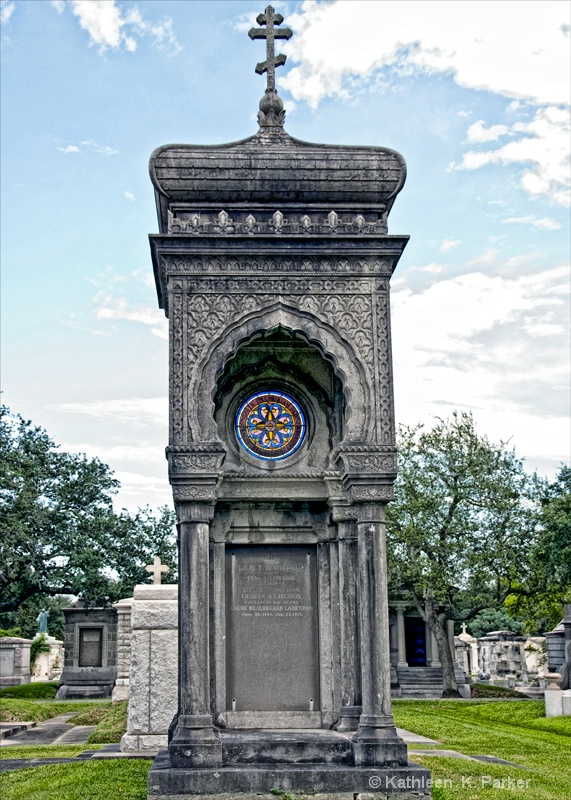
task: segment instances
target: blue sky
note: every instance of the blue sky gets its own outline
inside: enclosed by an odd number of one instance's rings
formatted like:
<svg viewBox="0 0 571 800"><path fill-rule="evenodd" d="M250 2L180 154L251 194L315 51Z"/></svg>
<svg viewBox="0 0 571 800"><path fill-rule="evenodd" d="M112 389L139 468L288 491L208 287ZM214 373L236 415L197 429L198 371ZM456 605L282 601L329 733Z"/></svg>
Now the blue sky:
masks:
<svg viewBox="0 0 571 800"><path fill-rule="evenodd" d="M412 236L393 279L393 337L397 418L401 423L427 423L456 409L472 410L480 431L496 441L509 439L530 468L552 477L561 461L569 462L569 4L565 1L394 2L352 1L274 3L295 35L280 47L289 59L276 75L287 110L286 131L308 141L389 146L405 155L409 178L389 218L389 233ZM65 449L96 455L111 465L123 485L116 504L127 507L171 502L163 450L167 442L167 333L165 316L157 308L147 235L158 230L147 160L157 146L171 142L224 143L255 134L257 106L266 82L253 72L264 48L246 35L264 3L89 0L2 0L2 382L4 403L46 429Z"/></svg>

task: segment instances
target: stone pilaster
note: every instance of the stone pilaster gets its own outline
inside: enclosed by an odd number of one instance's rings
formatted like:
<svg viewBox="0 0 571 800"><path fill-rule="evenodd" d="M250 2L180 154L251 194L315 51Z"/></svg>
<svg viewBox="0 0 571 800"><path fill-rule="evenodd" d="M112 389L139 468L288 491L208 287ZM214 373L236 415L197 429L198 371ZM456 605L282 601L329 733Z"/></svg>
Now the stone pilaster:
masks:
<svg viewBox="0 0 571 800"><path fill-rule="evenodd" d="M113 605L117 612L117 677L112 692L112 702L119 702L129 698L129 686L131 662L131 638L132 634L131 617L132 604L133 598L122 599Z"/></svg>
<svg viewBox="0 0 571 800"><path fill-rule="evenodd" d="M357 574L357 541L355 525L355 513L353 508L330 500L333 521L337 524L339 553L338 573L339 577L340 619L340 662L341 700L340 717L335 729L342 731L356 731L361 710L361 688L359 654L358 587L355 579Z"/></svg>
<svg viewBox="0 0 571 800"><path fill-rule="evenodd" d="M403 765L407 763L406 746L397 734L391 709L389 617L386 564L385 522L384 507L383 503L358 503L357 508L360 631L362 696L362 711L354 744L355 763L359 766L376 766Z"/></svg>
<svg viewBox="0 0 571 800"><path fill-rule="evenodd" d="M397 614L397 650L398 654L397 667L404 668L408 668L408 663L406 657L406 644L405 629L404 614L407 604L398 602L393 604Z"/></svg>
<svg viewBox="0 0 571 800"><path fill-rule="evenodd" d="M218 731L214 728L210 702L209 609L209 525L213 512L213 502L177 502L177 510L179 521L179 618L182 622L179 627L179 711L172 739L169 745L170 760L173 767L207 767L220 765L222 761L222 748ZM204 493L205 486L200 486L200 494Z"/></svg>

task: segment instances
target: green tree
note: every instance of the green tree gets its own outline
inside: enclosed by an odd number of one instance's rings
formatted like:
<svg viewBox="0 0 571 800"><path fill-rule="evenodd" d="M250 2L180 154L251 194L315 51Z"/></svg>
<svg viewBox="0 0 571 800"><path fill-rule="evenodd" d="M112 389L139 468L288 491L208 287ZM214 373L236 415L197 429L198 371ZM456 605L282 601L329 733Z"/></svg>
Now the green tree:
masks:
<svg viewBox="0 0 571 800"><path fill-rule="evenodd" d="M545 488L541 501L540 522L540 529L536 540L530 549L529 558L532 570L531 582L535 589L534 593L514 595L506 600L508 614L523 621L524 631L537 634L550 630L559 623L563 615L563 604L571 602L571 468L563 464L554 481Z"/></svg>
<svg viewBox="0 0 571 800"><path fill-rule="evenodd" d="M33 609L41 598L70 595L83 597L90 605L107 604L129 594L136 582L147 582L152 579L143 567L157 554L170 565L176 564L176 546L174 540L174 514L165 506L155 515L148 508L132 516L125 511L115 514L111 501L119 486L110 469L98 459L60 451L45 431L1 406L0 412L0 614L14 612L34 601Z"/></svg>
<svg viewBox="0 0 571 800"><path fill-rule="evenodd" d="M528 554L538 535L538 505L539 479L525 473L521 460L503 443L496 445L477 433L471 413L456 412L447 420L439 420L431 431L423 427L401 428L399 432L399 472L395 489L395 500L386 510L392 592L408 593L435 638L443 671L443 696L458 695L454 672L454 662L445 627L446 619L468 621L484 608L499 608L511 593L525 593L531 571Z"/></svg>

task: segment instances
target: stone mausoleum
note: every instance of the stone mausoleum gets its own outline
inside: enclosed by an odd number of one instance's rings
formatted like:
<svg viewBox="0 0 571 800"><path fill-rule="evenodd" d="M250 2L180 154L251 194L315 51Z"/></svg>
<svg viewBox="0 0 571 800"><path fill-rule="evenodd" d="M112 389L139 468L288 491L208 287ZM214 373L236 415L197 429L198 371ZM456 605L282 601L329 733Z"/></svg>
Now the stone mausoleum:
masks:
<svg viewBox="0 0 571 800"><path fill-rule="evenodd" d="M179 706L171 727L168 751L161 751L149 775L149 798L165 798L220 793L266 793L275 788L347 795L374 790L382 796L429 797L429 771L408 762L406 745L397 734L391 710L390 654L385 545L385 505L392 497L396 468L390 328L389 282L408 238L388 234L387 217L407 174L403 157L388 148L310 144L285 133L283 105L275 90L274 70L286 57L274 54L274 40L292 35L269 6L249 37L266 40L266 59L255 71L267 74L267 89L260 104L258 133L244 141L218 146L170 145L155 150L149 167L155 191L160 233L150 237L159 303L170 320L170 437L167 456L179 530Z"/></svg>

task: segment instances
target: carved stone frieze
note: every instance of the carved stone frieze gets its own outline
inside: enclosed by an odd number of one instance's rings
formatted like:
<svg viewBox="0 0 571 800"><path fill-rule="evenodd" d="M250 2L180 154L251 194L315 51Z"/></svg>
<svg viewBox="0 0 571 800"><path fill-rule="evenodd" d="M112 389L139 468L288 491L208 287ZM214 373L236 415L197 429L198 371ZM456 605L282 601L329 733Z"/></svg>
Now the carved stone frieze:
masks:
<svg viewBox="0 0 571 800"><path fill-rule="evenodd" d="M387 233L387 217L381 205L378 210L361 212L348 210L328 211L309 209L285 209L285 214L278 210L271 214L266 210L257 209L233 210L191 209L174 208L168 211L168 234L187 234L195 236L268 235L319 235L328 237L342 235L379 236Z"/></svg>
<svg viewBox="0 0 571 800"><path fill-rule="evenodd" d="M222 275L230 273L236 276L265 272L268 277L276 278L282 273L310 273L326 277L330 272L330 277L341 275L357 276L362 275L370 275L390 277L398 255L344 254L316 254L290 253L264 254L246 252L238 254L214 254L162 255L160 259L162 277L182 275L197 277L201 275Z"/></svg>
<svg viewBox="0 0 571 800"><path fill-rule="evenodd" d="M309 295L287 294L277 295L283 302L302 311L310 312L334 328L343 332L358 352L370 370L374 370L374 347L372 339L373 313L371 295L334 295L324 292L321 297L316 293ZM275 294L248 294L227 294L221 295L193 294L188 297L187 306L187 369L191 369L201 355L207 345L221 333L227 325L229 320L236 321L245 315L268 306L277 299Z"/></svg>
<svg viewBox="0 0 571 800"><path fill-rule="evenodd" d="M344 446L340 448L339 459L340 466L344 473L363 473L367 474L372 473L396 473L397 465L397 454L393 447L389 451L375 447L365 446Z"/></svg>
<svg viewBox="0 0 571 800"><path fill-rule="evenodd" d="M182 294L178 293L172 296L172 307L170 311L171 380L170 384L170 442L174 444L182 443L185 437L184 414L184 371L183 318L184 300Z"/></svg>
<svg viewBox="0 0 571 800"><path fill-rule="evenodd" d="M172 484L173 495L174 502L214 502L216 498L216 484L203 485Z"/></svg>
<svg viewBox="0 0 571 800"><path fill-rule="evenodd" d="M358 484L350 487L350 496L352 501L357 503L378 502L386 503L393 499L394 493L392 484Z"/></svg>
<svg viewBox="0 0 571 800"><path fill-rule="evenodd" d="M378 433L378 441L385 445L395 445L395 426L392 372L390 323L390 308L388 291L375 293L376 348L377 384L378 388L377 397L379 406L378 411L378 416L380 423L380 429Z"/></svg>

